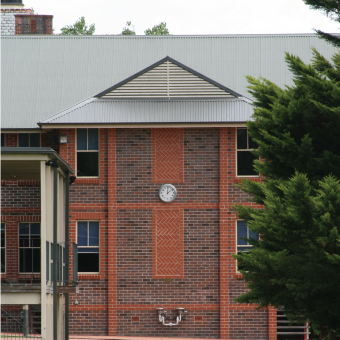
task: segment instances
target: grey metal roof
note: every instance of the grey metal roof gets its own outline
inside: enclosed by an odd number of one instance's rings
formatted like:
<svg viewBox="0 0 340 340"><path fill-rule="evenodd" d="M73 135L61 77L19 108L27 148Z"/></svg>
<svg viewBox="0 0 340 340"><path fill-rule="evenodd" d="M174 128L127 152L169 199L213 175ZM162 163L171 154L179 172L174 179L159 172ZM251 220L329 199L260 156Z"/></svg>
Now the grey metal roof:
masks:
<svg viewBox="0 0 340 340"><path fill-rule="evenodd" d="M253 108L249 101L242 99L206 100L118 100L91 98L44 120L40 124L43 126L54 124L123 124L170 123L227 123L244 122L250 119L253 113Z"/></svg>
<svg viewBox="0 0 340 340"><path fill-rule="evenodd" d="M292 85L290 73L284 61L284 51L298 55L304 62L309 62L312 56L310 48L314 45L327 59L336 52L335 48L318 38L313 34L300 34L296 35L235 35L203 36L10 36L1 38L1 71L2 129L36 128L38 122L104 90L136 73L168 55L189 67L238 93L247 95L245 75L262 76L281 86Z"/></svg>

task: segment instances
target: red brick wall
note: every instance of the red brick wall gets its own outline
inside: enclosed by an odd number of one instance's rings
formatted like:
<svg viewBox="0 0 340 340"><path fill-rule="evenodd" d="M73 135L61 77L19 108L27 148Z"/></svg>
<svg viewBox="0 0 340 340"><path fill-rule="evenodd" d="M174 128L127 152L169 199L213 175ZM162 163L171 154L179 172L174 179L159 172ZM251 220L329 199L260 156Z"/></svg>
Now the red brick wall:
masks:
<svg viewBox="0 0 340 340"><path fill-rule="evenodd" d="M234 310L230 310L229 323L229 337L232 339L268 339L269 335L268 330L268 311L266 310L240 309Z"/></svg>
<svg viewBox="0 0 340 340"><path fill-rule="evenodd" d="M16 133L6 133L5 136L5 146L8 147L17 147L18 142L17 138L18 138Z"/></svg>
<svg viewBox="0 0 340 340"><path fill-rule="evenodd" d="M189 337L219 339L219 310L214 310L210 311L190 310L185 320L181 322L178 326L166 327L160 324L157 313L153 309L143 310L130 310L120 310L118 313L118 317L119 321L117 329L118 334L122 336L141 336L160 337L181 337L185 338Z"/></svg>
<svg viewBox="0 0 340 340"><path fill-rule="evenodd" d="M88 335L89 333L99 335L108 335L108 312L107 308L108 300L108 279L91 280L81 279L79 282L79 293L73 293L69 295L71 303L69 308L70 312L70 334L81 334ZM79 304L74 304L76 300Z"/></svg>

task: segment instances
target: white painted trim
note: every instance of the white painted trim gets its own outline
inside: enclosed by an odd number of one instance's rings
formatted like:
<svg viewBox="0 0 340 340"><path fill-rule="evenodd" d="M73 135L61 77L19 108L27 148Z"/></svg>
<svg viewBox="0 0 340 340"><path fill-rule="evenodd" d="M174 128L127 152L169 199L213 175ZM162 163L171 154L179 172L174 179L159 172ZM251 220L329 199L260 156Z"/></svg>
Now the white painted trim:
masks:
<svg viewBox="0 0 340 340"><path fill-rule="evenodd" d="M6 305L12 305L35 304L33 305L41 304L41 295L39 292L21 293L17 292L9 293L10 292L3 293L2 291L1 296L1 304Z"/></svg>
<svg viewBox="0 0 340 340"><path fill-rule="evenodd" d="M41 201L41 217L40 228L41 250L41 334L43 339L46 339L47 319L47 313L46 282L46 270L47 272L46 263L46 251L47 229L47 194L46 189L47 185L46 180L46 165L44 161L40 161L40 179Z"/></svg>

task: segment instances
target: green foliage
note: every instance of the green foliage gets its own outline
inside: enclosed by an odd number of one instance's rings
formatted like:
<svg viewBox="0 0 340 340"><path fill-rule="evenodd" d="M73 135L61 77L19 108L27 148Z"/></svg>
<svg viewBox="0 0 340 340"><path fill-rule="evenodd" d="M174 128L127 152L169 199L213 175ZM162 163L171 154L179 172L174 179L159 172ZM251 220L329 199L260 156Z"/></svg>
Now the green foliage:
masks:
<svg viewBox="0 0 340 340"><path fill-rule="evenodd" d="M76 22L74 25L68 25L62 28L61 29L61 35L93 35L95 31L95 24L91 24L88 28L85 23L85 19L84 17L80 17Z"/></svg>
<svg viewBox="0 0 340 340"><path fill-rule="evenodd" d="M321 11L333 20L337 22L340 22L340 1L338 0L303 0L310 8ZM336 35L329 34L319 30L316 30L316 31L320 37L324 39L336 47L340 47L340 37Z"/></svg>
<svg viewBox="0 0 340 340"><path fill-rule="evenodd" d="M123 35L136 35L134 28L134 25L131 24L131 21L127 21L126 23L126 27L124 27L121 33Z"/></svg>
<svg viewBox="0 0 340 340"><path fill-rule="evenodd" d="M306 65L298 57L286 54L286 61L294 76L294 86L282 89L265 79L256 79L248 77L250 92L255 99L254 120L248 123L249 134L260 148L255 152L262 160L255 160L255 169L266 177L263 183L244 180L239 187L253 196L252 201L263 204L263 208L258 210L243 206L235 206L240 218L246 220L250 229L262 235L260 241L248 241L255 246L251 252L234 256L242 263L242 273L251 291L237 298L238 302L256 303L262 306L284 306L292 319L309 319L320 332L320 338L335 338L340 335L340 187L339 179L340 175L340 55L336 54L332 59L332 64L313 49L314 56L312 65Z"/></svg>
<svg viewBox="0 0 340 340"><path fill-rule="evenodd" d="M158 25L156 25L151 28L144 31L145 35L170 35L168 28L166 26L166 22L162 22Z"/></svg>

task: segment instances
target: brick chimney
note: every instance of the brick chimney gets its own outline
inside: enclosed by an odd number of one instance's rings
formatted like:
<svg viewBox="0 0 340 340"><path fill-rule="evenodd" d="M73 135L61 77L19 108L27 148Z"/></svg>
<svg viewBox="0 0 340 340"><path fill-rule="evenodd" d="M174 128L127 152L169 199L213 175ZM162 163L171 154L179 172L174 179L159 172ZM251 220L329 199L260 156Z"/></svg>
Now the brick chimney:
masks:
<svg viewBox="0 0 340 340"><path fill-rule="evenodd" d="M53 24L52 26L53 19L53 15L41 15L30 13L32 14L15 14L15 34L53 34Z"/></svg>
<svg viewBox="0 0 340 340"><path fill-rule="evenodd" d="M34 14L32 10L23 8L22 0L1 0L1 35L3 36L7 35L24 34L53 34L53 15L44 15Z"/></svg>

